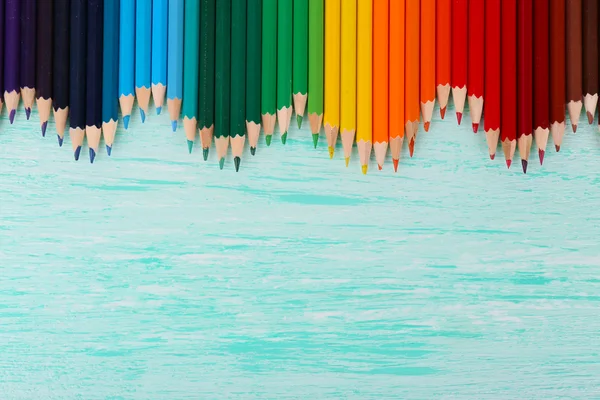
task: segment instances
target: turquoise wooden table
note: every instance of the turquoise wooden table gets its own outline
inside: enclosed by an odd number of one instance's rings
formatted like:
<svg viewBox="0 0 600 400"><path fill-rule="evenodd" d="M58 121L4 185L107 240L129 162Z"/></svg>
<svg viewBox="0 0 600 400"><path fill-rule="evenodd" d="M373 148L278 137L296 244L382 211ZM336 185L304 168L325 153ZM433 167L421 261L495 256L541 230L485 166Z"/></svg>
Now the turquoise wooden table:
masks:
<svg viewBox="0 0 600 400"><path fill-rule="evenodd" d="M198 144L189 156L183 129L172 135L167 112L158 117L152 109L144 126L139 121L139 110L134 110L129 133L119 130L111 159L102 150L92 166L85 158L75 163L68 143L59 149L54 135L41 138L36 114L27 122L21 109L13 127L4 112L0 121L0 394L1 399L145 399L230 398L248 399L517 398L600 398L599 328L600 290L600 133L582 121L577 135L567 134L560 153L548 150L544 167L539 167L534 147L527 176L520 171L518 159L507 171L500 150L495 162L488 159L484 134L472 135L468 118L457 129L452 109L443 124L436 109L430 133L420 132L414 159L409 159L405 147L398 174L393 174L391 159L380 172L372 160L368 176L362 176L355 149L349 169L344 166L340 140L334 161L329 161L324 137L314 151L308 126L290 131L286 147L280 144L278 134L269 149L262 138L255 158L245 151L240 172L235 174L231 157L220 172L213 147L207 163Z"/></svg>

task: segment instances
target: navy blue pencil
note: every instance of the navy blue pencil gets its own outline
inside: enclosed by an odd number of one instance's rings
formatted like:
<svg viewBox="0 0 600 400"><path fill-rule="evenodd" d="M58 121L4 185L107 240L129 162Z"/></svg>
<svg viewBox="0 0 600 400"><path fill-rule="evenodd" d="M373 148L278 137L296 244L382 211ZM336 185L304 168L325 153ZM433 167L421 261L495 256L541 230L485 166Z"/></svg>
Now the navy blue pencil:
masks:
<svg viewBox="0 0 600 400"><path fill-rule="evenodd" d="M36 0L21 0L21 75L20 88L27 119L30 118L32 108L35 100L36 68Z"/></svg>
<svg viewBox="0 0 600 400"><path fill-rule="evenodd" d="M97 153L101 135L102 117L102 82L103 34L104 0L88 0L87 42L86 101L86 132L89 151L90 162L93 163Z"/></svg>
<svg viewBox="0 0 600 400"><path fill-rule="evenodd" d="M78 160L83 142L85 131L85 124L86 110L85 106L86 96L86 56L87 34L87 0L71 0L71 12L70 25L71 29L70 44L70 94L69 98L70 120L70 134L75 160Z"/></svg>
<svg viewBox="0 0 600 400"><path fill-rule="evenodd" d="M37 18L37 42L36 65L36 102L40 119L42 135L45 136L47 125L52 107L52 72L53 38L53 0L45 0L38 3Z"/></svg>

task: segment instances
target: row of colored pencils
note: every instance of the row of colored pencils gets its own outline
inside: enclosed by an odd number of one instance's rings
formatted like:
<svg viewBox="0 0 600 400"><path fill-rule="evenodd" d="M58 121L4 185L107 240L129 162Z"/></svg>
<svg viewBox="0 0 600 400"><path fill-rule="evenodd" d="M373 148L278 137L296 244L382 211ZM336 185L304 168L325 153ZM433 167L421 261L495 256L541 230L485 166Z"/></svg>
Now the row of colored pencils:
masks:
<svg viewBox="0 0 600 400"><path fill-rule="evenodd" d="M61 146L67 122L76 160L87 136L90 160L94 161L103 132L107 153L111 153L117 126L119 105L126 130L136 100L144 123L151 97L160 115L165 95L174 132L181 116L190 153L198 132L206 161L213 139L221 169L231 144L235 167L238 171L247 135L252 156L256 153L261 127L269 146L277 124L285 145L294 110L299 128L306 109L315 148L323 125L331 159L340 133L346 166L356 142L362 170L366 174L372 151L381 170L389 150L396 171L405 137L412 158L422 118L425 131L429 131L437 98L443 120L451 96L459 125L467 102L473 130L477 134L483 116L490 157L494 160L499 139L509 168L518 144L523 171L527 171L530 149L535 138L541 164L550 132L558 152L563 140L566 106L575 132L583 105L592 124L598 97L598 0L0 0L0 85L12 124L21 96L28 118L36 99L44 136L52 107Z"/></svg>

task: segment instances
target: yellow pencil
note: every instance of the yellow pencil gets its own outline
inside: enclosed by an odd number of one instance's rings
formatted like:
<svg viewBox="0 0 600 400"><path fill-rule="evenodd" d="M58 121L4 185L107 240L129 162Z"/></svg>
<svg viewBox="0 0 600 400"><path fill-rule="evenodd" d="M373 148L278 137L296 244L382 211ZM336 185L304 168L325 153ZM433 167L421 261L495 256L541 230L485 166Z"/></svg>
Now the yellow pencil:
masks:
<svg viewBox="0 0 600 400"><path fill-rule="evenodd" d="M341 136L346 166L347 168L349 161L355 136L356 124L356 58L357 52L356 48L357 40L357 5L356 0L343 0L341 7L341 58L340 75L341 97L340 102Z"/></svg>
<svg viewBox="0 0 600 400"><path fill-rule="evenodd" d="M357 144L362 171L365 175L367 173L372 144L372 0L358 0L357 28L357 130L356 134Z"/></svg>
<svg viewBox="0 0 600 400"><path fill-rule="evenodd" d="M325 62L324 113L324 126L327 139L329 154L330 158L333 158L334 151L339 130L340 116L340 63L341 29L340 25L341 21L341 0L327 0L325 3L325 46L324 50Z"/></svg>

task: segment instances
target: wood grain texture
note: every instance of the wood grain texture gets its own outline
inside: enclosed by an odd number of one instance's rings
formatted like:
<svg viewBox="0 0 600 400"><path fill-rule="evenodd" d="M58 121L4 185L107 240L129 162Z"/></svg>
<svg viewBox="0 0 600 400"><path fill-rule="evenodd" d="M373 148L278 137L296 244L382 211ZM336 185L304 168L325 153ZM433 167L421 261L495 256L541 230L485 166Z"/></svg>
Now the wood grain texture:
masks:
<svg viewBox="0 0 600 400"><path fill-rule="evenodd" d="M445 134L420 134L414 158L407 158L405 145L399 171L390 168L361 175L355 147L346 169L339 140L335 163L329 161L326 146L313 148L307 119L300 132L291 124L287 145L262 146L254 158L244 154L244 169L218 169L214 150L205 164L199 151L187 154L184 135L170 135L170 118L165 112L143 125L135 117L127 134L120 123L112 158L101 151L95 164L74 162L69 149L57 147L54 139L39 137L36 108L31 120L9 126L6 112L0 116L0 236L2 324L0 328L0 392L5 399L57 398L170 399L197 398L348 398L467 398L594 398L600 393L593 356L600 351L597 316L600 287L598 279L600 220L595 208L600 200L600 138L594 128L582 123L578 135L566 135L561 153L548 152L543 168L533 162L527 174L488 158L485 137L455 126L452 105L444 123L434 111L434 122Z"/></svg>

